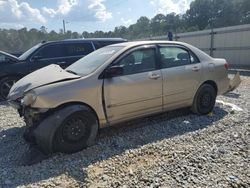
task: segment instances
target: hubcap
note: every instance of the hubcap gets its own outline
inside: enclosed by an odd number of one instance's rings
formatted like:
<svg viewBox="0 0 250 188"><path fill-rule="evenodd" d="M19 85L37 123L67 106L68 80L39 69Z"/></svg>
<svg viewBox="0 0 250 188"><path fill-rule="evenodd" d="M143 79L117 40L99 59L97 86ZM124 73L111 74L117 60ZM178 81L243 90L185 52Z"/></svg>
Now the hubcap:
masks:
<svg viewBox="0 0 250 188"><path fill-rule="evenodd" d="M84 136L86 131L86 127L83 119L79 117L77 118L71 119L66 122L63 128L63 139L68 142L77 142L81 140Z"/></svg>
<svg viewBox="0 0 250 188"><path fill-rule="evenodd" d="M2 84L0 90L1 88L0 93L1 91L1 96L3 99L7 99L7 97L12 86L15 84L16 80L7 80Z"/></svg>

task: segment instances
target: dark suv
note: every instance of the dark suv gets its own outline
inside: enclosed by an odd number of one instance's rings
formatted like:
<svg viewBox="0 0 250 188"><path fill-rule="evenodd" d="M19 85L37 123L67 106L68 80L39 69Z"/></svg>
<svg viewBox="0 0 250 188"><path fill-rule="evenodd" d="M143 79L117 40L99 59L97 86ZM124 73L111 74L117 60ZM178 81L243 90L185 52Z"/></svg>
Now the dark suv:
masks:
<svg viewBox="0 0 250 188"><path fill-rule="evenodd" d="M108 45L124 42L128 40L117 38L102 38L104 39L97 38L92 39L72 39L59 41L47 42L43 42L38 44L30 49L24 53L19 57L11 56L11 58L6 58L6 60L0 62L0 100L5 100L8 94L10 89L15 82L26 75L36 70L51 64L57 64L64 68L65 68L84 56L94 51L95 50Z"/></svg>

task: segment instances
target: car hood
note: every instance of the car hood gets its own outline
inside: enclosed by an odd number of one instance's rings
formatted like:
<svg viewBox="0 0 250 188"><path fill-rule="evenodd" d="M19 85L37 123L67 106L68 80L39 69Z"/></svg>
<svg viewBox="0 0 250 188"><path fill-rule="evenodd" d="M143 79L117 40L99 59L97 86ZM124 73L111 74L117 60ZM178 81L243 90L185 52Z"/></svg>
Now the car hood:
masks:
<svg viewBox="0 0 250 188"><path fill-rule="evenodd" d="M38 70L26 76L14 84L9 93L8 99L11 100L15 100L21 97L27 92L33 89L43 86L51 84L69 80L78 79L80 78L80 76L70 73L61 68L59 65L57 65L53 64Z"/></svg>

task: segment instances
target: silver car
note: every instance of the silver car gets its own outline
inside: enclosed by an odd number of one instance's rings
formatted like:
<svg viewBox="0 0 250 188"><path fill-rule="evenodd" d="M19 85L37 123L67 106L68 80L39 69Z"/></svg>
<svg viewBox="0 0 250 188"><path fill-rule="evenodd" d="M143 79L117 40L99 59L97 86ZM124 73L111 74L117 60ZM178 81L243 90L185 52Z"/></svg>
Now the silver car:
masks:
<svg viewBox="0 0 250 188"><path fill-rule="evenodd" d="M37 143L44 153L60 152L71 153L81 150L94 143L98 129L136 118L184 107L190 107L195 114L202 115L207 114L213 110L215 104L216 96L234 89L241 83L238 73L232 81L228 78L228 65L225 59L214 59L198 49L188 44L179 42L153 41L141 41L117 44L102 48L86 56L64 70L57 65L51 65L31 73L16 83L12 88L8 96L10 104L16 108L25 121L27 126L24 137L27 141Z"/></svg>

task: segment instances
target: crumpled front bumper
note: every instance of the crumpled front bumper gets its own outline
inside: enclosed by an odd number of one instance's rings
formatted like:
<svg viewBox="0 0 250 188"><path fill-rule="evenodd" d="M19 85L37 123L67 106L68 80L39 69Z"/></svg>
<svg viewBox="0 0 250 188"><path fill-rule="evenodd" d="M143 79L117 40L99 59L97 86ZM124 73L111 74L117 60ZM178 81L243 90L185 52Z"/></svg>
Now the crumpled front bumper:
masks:
<svg viewBox="0 0 250 188"><path fill-rule="evenodd" d="M227 91L224 93L227 93L234 90L240 85L241 81L240 75L238 71L232 80L231 78L229 82L229 87Z"/></svg>

